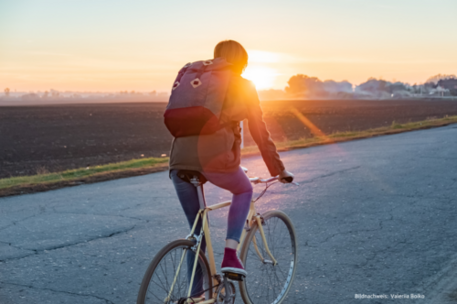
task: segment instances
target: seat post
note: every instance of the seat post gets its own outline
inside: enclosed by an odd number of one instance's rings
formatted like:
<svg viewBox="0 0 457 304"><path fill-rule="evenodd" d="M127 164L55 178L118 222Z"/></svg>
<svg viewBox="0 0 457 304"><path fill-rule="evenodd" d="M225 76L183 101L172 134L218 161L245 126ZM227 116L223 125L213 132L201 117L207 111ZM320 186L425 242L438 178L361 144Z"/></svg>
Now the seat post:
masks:
<svg viewBox="0 0 457 304"><path fill-rule="evenodd" d="M197 189L198 199L199 199L200 209L205 209L206 207L206 202L204 194L203 185L198 185L196 189Z"/></svg>
<svg viewBox="0 0 457 304"><path fill-rule="evenodd" d="M196 187L199 203L200 209L205 209L206 207L206 202L204 194L203 184L199 181L198 177L195 177L195 176L189 181Z"/></svg>

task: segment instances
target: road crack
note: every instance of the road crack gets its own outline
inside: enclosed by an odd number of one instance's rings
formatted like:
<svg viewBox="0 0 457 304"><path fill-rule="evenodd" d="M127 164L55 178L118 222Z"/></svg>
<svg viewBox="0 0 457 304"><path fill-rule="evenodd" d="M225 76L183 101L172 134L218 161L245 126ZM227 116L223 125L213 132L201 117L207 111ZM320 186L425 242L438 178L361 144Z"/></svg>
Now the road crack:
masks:
<svg viewBox="0 0 457 304"><path fill-rule="evenodd" d="M382 230L382 226L381 222L383 221L380 221L379 224L379 228L371 229L367 229L351 230L342 232L338 232L331 235L327 237L321 242L318 243L322 244L329 241L329 240L338 235L342 235L355 233L366 232L377 231Z"/></svg>
<svg viewBox="0 0 457 304"><path fill-rule="evenodd" d="M14 226L19 223L23 221L25 221L38 215L39 214L35 214L30 216L29 216L19 220L15 221L14 221L10 224L2 228L0 228L0 231L2 231L10 227Z"/></svg>
<svg viewBox="0 0 457 304"><path fill-rule="evenodd" d="M54 213L61 214L70 214L83 215L87 215L104 216L119 217L136 220L143 221L147 223L150 221L145 219L140 218L127 216L123 215L115 214L100 214L96 213L70 212L62 212L56 211L54 208Z"/></svg>
<svg viewBox="0 0 457 304"><path fill-rule="evenodd" d="M11 243L0 241L1 242L7 244L9 244L11 247L23 250L33 251L35 252L28 255L20 257L11 258L0 260L0 262L4 262L13 260L17 260L25 258L34 255L59 249L66 248L74 246L81 244L87 243L98 240L103 239L110 238L117 235L130 232L132 230L137 227L135 226L137 225L132 226L132 227L118 231L105 235L95 237L82 241L55 246L44 249L39 250L33 249L23 248L16 246L11 245Z"/></svg>
<svg viewBox="0 0 457 304"><path fill-rule="evenodd" d="M6 282L0 282L0 284L2 284L16 286L33 289L40 290L44 290L53 292L58 293L62 293L71 295L75 296L86 297L90 297L105 301L105 303L110 304L114 304L114 302L102 297L94 295L84 294L77 293L59 290L57 290L49 288L44 288L36 287L32 285L26 285L14 283Z"/></svg>
<svg viewBox="0 0 457 304"><path fill-rule="evenodd" d="M328 177L338 174L354 170L358 169L362 166L355 166L357 167L353 167L345 169L344 169L326 174L318 176L314 178L309 180L302 181L298 182L304 184L311 183L312 183L317 180Z"/></svg>

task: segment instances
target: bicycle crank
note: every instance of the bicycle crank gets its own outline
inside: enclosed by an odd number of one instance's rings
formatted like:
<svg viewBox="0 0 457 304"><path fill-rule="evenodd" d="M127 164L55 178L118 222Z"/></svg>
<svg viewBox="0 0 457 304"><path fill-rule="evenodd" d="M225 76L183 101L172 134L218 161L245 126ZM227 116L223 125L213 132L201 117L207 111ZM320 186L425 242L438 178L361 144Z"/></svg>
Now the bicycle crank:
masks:
<svg viewBox="0 0 457 304"><path fill-rule="evenodd" d="M216 304L234 304L235 302L235 298L236 294L235 285L225 277L223 282L217 289L217 293Z"/></svg>

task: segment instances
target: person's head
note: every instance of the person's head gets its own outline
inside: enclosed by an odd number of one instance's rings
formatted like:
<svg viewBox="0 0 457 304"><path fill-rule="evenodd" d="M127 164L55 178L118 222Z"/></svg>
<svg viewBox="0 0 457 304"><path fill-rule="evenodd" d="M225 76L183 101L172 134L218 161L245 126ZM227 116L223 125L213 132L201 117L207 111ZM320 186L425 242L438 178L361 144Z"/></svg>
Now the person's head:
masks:
<svg viewBox="0 0 457 304"><path fill-rule="evenodd" d="M237 73L241 74L247 66L248 62L248 55L246 51L243 46L239 43L233 40L226 40L218 43L214 50L214 58L222 57L228 62L233 65L233 70Z"/></svg>

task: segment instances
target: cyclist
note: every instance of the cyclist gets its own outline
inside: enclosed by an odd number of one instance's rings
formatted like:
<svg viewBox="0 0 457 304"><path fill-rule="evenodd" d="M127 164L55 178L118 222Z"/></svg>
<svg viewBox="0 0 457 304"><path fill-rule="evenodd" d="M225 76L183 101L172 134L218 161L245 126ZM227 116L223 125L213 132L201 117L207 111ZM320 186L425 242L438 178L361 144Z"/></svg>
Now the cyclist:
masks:
<svg viewBox="0 0 457 304"><path fill-rule="evenodd" d="M233 194L232 203L229 209L226 240L223 261L221 267L221 272L230 272L247 276L241 261L238 259L236 251L249 210L253 189L248 177L240 167L240 150L241 138L239 122L247 118L250 132L259 149L271 176L279 176L279 180L284 183L286 177L293 177L292 173L286 171L264 122L257 92L253 84L240 76L248 64L248 54L241 44L232 40L226 40L217 44L214 50L214 58L222 57L231 64L232 74L226 94L220 120L226 126L213 134L181 137L175 138L172 144L169 167L171 177L178 197L191 229L200 208L196 188L191 184L181 179L179 173L184 170L197 171L212 184L229 191ZM194 297L201 295L203 291L201 270L197 268L191 293ZM193 253L189 252L187 259L189 279L192 273L193 260ZM201 247L204 252L206 246L203 239ZM202 222L195 230L200 231Z"/></svg>

